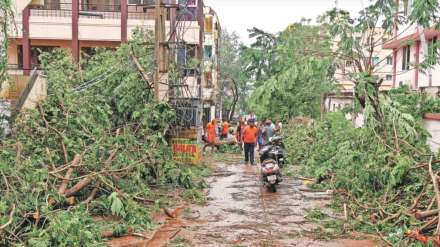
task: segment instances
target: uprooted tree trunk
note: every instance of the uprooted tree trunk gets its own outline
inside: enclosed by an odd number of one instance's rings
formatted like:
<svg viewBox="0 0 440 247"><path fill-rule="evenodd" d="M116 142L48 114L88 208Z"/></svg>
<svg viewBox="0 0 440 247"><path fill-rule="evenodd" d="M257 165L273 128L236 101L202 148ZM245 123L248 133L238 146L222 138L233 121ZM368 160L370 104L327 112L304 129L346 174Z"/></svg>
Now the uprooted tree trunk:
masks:
<svg viewBox="0 0 440 247"><path fill-rule="evenodd" d="M360 92L358 88L354 87L355 93L355 98L359 103L362 109L366 108L368 102L374 110L374 114L373 115L375 119L379 124L380 131L386 131L385 126L385 119L384 114L381 107L380 98L380 87L384 79L381 79L376 82L365 82L362 91L364 92Z"/></svg>
<svg viewBox="0 0 440 247"><path fill-rule="evenodd" d="M236 80L235 80L231 78L232 85L231 90L233 94L233 98L228 117L229 121L232 121L233 117L235 113L236 106L238 102L239 98L238 90L238 86Z"/></svg>

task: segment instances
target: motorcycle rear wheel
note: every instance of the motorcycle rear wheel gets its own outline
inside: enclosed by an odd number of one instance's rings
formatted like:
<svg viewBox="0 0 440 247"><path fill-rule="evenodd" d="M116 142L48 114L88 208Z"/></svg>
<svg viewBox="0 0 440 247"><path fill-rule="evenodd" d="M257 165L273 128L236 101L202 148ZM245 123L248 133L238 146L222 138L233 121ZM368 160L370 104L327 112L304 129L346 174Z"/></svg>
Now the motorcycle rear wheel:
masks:
<svg viewBox="0 0 440 247"><path fill-rule="evenodd" d="M268 189L269 191L274 193L278 191L277 190L276 184L270 184L268 187Z"/></svg>

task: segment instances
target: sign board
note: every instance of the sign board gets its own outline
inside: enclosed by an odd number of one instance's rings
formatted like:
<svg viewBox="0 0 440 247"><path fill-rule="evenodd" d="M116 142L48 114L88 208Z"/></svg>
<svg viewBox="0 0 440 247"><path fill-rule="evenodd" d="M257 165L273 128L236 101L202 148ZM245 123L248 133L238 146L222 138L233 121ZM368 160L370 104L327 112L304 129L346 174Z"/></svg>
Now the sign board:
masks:
<svg viewBox="0 0 440 247"><path fill-rule="evenodd" d="M202 155L201 150L198 144L197 145L197 140L188 139L184 138L175 138L171 140L173 160L178 163L183 164L187 164L198 165L200 164Z"/></svg>

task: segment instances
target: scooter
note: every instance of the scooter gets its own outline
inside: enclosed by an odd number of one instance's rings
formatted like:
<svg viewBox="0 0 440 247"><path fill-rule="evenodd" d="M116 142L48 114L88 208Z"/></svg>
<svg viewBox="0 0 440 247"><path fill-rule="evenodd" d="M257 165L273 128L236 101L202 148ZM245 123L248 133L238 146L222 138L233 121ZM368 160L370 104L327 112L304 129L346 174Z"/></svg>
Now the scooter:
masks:
<svg viewBox="0 0 440 247"><path fill-rule="evenodd" d="M282 182L282 178L281 169L284 165L286 161L284 147L284 145L282 141L282 137L278 136L270 138L269 143L264 147L260 151L261 173L261 177L262 181L267 187L271 192L276 192L278 183Z"/></svg>

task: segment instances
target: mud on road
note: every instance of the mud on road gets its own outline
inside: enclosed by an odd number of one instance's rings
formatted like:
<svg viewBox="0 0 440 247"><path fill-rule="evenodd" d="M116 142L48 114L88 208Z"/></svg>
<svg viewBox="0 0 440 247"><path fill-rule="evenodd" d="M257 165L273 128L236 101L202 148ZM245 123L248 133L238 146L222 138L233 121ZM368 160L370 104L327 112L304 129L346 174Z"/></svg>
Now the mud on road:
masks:
<svg viewBox="0 0 440 247"><path fill-rule="evenodd" d="M329 241L321 240L324 236L318 236L316 232L319 225L305 218L309 211L318 208L330 215L336 215L324 206L330 202L330 196L325 192L315 193L307 189L302 180L284 177L284 181L280 185L276 193L268 192L260 183L258 167L239 164L226 164L218 163L215 175L211 178L207 205L201 206L193 206L184 211L181 216L182 227L168 246L294 246L360 246L364 247L375 246L377 242L370 240L353 240L353 238L333 240Z"/></svg>

